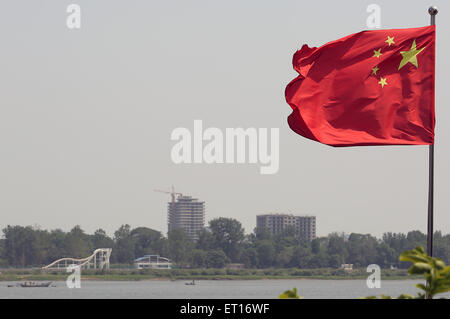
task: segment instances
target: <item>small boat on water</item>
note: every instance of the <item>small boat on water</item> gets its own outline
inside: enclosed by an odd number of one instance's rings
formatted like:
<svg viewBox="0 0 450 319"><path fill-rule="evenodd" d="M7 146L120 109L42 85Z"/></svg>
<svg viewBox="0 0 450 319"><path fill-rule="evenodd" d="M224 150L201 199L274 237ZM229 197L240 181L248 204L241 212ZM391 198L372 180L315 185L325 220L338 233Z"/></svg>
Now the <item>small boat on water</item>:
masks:
<svg viewBox="0 0 450 319"><path fill-rule="evenodd" d="M195 280L192 280L192 282L186 282L185 285L195 285Z"/></svg>
<svg viewBox="0 0 450 319"><path fill-rule="evenodd" d="M40 283L34 282L25 282L20 284L20 287L28 288L45 287L49 287L52 282L44 282Z"/></svg>

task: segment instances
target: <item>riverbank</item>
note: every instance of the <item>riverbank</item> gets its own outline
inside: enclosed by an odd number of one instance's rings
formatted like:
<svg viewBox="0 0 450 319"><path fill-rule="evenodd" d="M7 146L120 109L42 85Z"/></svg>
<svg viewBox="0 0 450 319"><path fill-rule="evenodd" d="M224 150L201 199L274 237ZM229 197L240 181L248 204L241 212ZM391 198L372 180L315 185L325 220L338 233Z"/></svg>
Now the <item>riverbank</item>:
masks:
<svg viewBox="0 0 450 319"><path fill-rule="evenodd" d="M288 269L242 269L238 270L224 269L171 269L167 270L147 269L115 269L105 270L83 269L81 273L83 280L114 281L169 280L253 280L276 279L310 279L333 280L366 279L370 274L364 269L357 269L350 271L346 271L342 269L331 269L327 268L313 269L304 269L290 268ZM0 271L0 281L37 281L41 280L50 281L66 281L68 273L61 271L44 271L40 269L5 269ZM408 275L406 269L387 269L381 271L381 279L392 280L417 279L422 277Z"/></svg>

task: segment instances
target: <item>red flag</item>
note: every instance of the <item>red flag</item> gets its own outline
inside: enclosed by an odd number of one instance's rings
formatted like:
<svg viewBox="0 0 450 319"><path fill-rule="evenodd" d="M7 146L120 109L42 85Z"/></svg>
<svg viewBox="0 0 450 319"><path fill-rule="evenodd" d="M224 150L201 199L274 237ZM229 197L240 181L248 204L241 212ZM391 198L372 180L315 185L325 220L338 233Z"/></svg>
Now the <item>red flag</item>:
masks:
<svg viewBox="0 0 450 319"><path fill-rule="evenodd" d="M286 100L293 110L288 119L289 125L293 131L307 138L333 146L377 145L425 145L434 143L434 126L435 122L434 101L435 49L435 26L417 28L365 31L350 35L328 43L318 48L309 48L306 44L294 54L293 61L294 69L299 73L298 77L288 84L285 92Z"/></svg>

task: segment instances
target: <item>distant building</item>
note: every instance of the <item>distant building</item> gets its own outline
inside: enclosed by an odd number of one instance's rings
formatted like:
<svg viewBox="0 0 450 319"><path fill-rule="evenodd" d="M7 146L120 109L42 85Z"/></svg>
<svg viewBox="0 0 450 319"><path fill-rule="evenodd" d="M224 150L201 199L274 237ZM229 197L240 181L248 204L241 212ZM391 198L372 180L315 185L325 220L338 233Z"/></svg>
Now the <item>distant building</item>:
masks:
<svg viewBox="0 0 450 319"><path fill-rule="evenodd" d="M144 269L148 268L155 269L171 269L172 264L169 259L155 255L146 255L144 256L139 258L135 260L134 264L135 268L140 269Z"/></svg>
<svg viewBox="0 0 450 319"><path fill-rule="evenodd" d="M279 234L285 229L290 226L294 227L295 231L300 240L310 241L316 238L316 216L296 216L289 214L268 214L264 215L257 215L257 228L265 228L273 235Z"/></svg>
<svg viewBox="0 0 450 319"><path fill-rule="evenodd" d="M170 231L174 229L181 229L194 241L198 239L198 232L204 228L205 220L205 203L193 198L189 196L179 196L175 202L168 202L168 230Z"/></svg>
<svg viewBox="0 0 450 319"><path fill-rule="evenodd" d="M353 269L353 264L341 264L341 267L340 268L345 270L348 271L352 271Z"/></svg>
<svg viewBox="0 0 450 319"><path fill-rule="evenodd" d="M228 269L237 270L241 269L245 269L245 264L239 263L231 263L224 266L226 267L224 268Z"/></svg>

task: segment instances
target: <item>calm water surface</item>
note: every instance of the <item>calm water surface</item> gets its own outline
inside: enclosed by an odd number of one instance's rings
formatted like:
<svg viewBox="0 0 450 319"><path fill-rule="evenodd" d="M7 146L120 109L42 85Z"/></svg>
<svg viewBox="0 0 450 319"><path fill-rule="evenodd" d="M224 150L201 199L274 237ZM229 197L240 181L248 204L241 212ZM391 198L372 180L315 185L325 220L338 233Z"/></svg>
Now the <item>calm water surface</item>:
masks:
<svg viewBox="0 0 450 319"><path fill-rule="evenodd" d="M182 298L209 298L226 299L245 298L266 299L275 298L285 290L297 287L299 294L307 298L330 298L334 299L347 298L356 298L373 295L386 295L397 296L404 292L414 295L419 291L413 285L422 281L415 280L383 280L379 289L368 289L365 280L248 280L244 281L236 280L231 281L199 280L194 287L185 285L185 281L107 281L82 281L80 289L67 289L65 282L53 282L53 287L45 288L33 288L11 287L7 286L18 284L18 282L0 282L0 298ZM450 298L450 294L444 294L445 297Z"/></svg>

